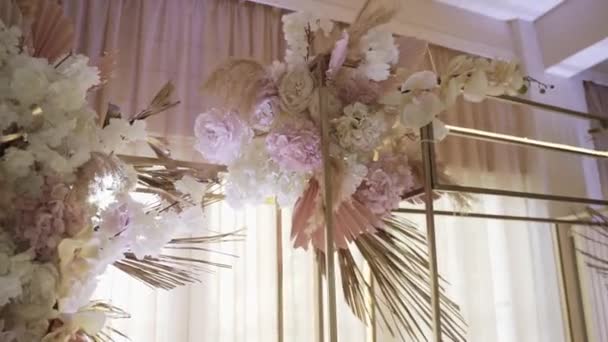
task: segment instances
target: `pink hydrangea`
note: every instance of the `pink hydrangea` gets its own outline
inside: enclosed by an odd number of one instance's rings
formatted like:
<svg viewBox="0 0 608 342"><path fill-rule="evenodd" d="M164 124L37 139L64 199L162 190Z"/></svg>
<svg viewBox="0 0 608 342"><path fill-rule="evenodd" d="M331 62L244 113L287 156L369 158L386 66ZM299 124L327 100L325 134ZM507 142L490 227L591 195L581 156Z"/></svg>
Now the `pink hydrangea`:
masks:
<svg viewBox="0 0 608 342"><path fill-rule="evenodd" d="M280 100L276 97L269 97L261 101L257 106L252 116L252 124L253 128L263 132L267 132L271 127L276 117L278 116L280 108Z"/></svg>
<svg viewBox="0 0 608 342"><path fill-rule="evenodd" d="M127 228L129 224L133 219L133 214L128 209L128 203L119 200L113 203L101 213L100 218L101 222L99 226L100 231L107 236L112 237L116 236L124 232Z"/></svg>
<svg viewBox="0 0 608 342"><path fill-rule="evenodd" d="M270 156L280 167L288 171L301 172L309 172L319 168L322 162L320 147L321 141L318 130L311 121L305 120L286 123L269 134L266 139L266 146Z"/></svg>
<svg viewBox="0 0 608 342"><path fill-rule="evenodd" d="M21 197L15 200L15 218L14 227L17 240L28 248L34 248L37 259L45 261L50 259L55 255L58 244L64 237L73 236L85 228L86 218L86 211L82 204L74 200L69 196L70 190L68 186L53 177L46 177L40 194L37 198Z"/></svg>
<svg viewBox="0 0 608 342"><path fill-rule="evenodd" d="M354 195L357 199L375 214L382 216L386 216L393 210L398 208L402 195L414 187L414 180L411 169L405 156L384 156L379 160L368 165L368 173Z"/></svg>
<svg viewBox="0 0 608 342"><path fill-rule="evenodd" d="M195 147L204 157L208 161L225 165L233 163L240 155L242 146L250 142L253 136L253 132L239 116L238 114L232 111L224 112L217 109L212 109L199 115L196 120L194 130L197 141Z"/></svg>

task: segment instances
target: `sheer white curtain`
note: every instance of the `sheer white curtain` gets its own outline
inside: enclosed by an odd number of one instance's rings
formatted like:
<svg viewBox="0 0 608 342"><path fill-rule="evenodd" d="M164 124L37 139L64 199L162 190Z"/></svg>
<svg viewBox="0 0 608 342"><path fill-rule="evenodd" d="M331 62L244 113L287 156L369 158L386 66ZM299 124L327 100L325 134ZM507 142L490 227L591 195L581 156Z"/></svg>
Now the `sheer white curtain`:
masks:
<svg viewBox="0 0 608 342"><path fill-rule="evenodd" d="M203 79L218 62L230 56L251 57L267 63L279 57L283 50L280 23L281 11L239 0L102 0L95 1L64 0L66 11L77 23L78 49L93 56L118 49L118 68L114 78L97 98L100 108L108 99L118 104L129 114L144 106L166 80L174 81L183 104L170 113L155 118L150 128L154 132L169 136L177 159L200 160L192 148L191 125L202 104L197 91ZM234 264L233 270L221 270L202 277L202 283L169 293L152 290L113 270L100 283L98 294L133 314L133 318L114 325L136 341L232 341L236 342L277 341L277 268L275 210L271 204L235 213L224 204L217 204L209 209L207 231L226 232L246 227L247 240L216 247L219 252L237 255L235 259L219 254L208 254L213 258ZM514 342L563 340L551 231L550 226L455 218L438 219L441 270L450 283L448 290L458 302L469 325L469 342L497 341ZM459 181L470 185L545 192L549 190L563 192L584 188L577 180L582 174L576 159L448 138L440 147L440 155ZM292 249L289 237L289 211L283 213L283 251L285 342L309 342L315 340L315 290L313 258L310 253ZM443 118L448 123L577 143L576 123L560 118L539 118L510 106L490 104L474 105L462 103ZM513 199L480 198L473 210L526 215L558 214L571 207L555 208L545 204ZM354 318L340 297L340 340L352 342L368 341L364 326ZM433 50L438 67L444 65L453 52L438 48ZM392 341L384 329L380 329L378 341ZM141 154L150 153L142 148L131 151Z"/></svg>

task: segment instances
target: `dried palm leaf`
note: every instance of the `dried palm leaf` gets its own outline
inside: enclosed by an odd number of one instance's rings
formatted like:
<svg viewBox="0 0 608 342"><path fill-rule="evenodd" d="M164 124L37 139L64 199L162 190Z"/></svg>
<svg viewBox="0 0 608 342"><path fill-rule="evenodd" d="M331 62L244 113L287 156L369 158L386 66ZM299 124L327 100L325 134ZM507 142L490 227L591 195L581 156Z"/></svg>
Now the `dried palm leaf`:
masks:
<svg viewBox="0 0 608 342"><path fill-rule="evenodd" d="M351 248L357 250L370 268L374 284L374 289L356 262L352 251L348 249L338 250L338 258L344 296L353 313L364 322L370 322L372 307L376 309L382 321L390 333L404 341L430 341L432 318L429 260L426 237L414 224L401 217L394 216L384 220L384 227L374 234L369 234L359 237ZM445 294L445 289L441 286L441 308L442 332L446 339L453 341L465 341L465 331L466 325L459 311L459 307ZM322 252L317 251L319 261L324 270L324 265Z"/></svg>
<svg viewBox="0 0 608 342"><path fill-rule="evenodd" d="M21 11L19 7L15 1L0 1L0 20L4 23L6 27L13 27L13 26L17 27L22 28L23 21L24 19Z"/></svg>
<svg viewBox="0 0 608 342"><path fill-rule="evenodd" d="M75 36L74 27L70 19L65 16L62 8L56 1L50 0L39 0L35 1L25 1L22 3L27 3L32 13L32 32L30 37L34 50L33 57L39 57L46 58L50 61L54 61L70 52L73 47Z"/></svg>
<svg viewBox="0 0 608 342"><path fill-rule="evenodd" d="M252 113L255 105L263 98L276 91L272 80L265 67L256 61L243 59L235 59L222 64L213 72L204 84L202 88L203 94L216 101L213 105L223 108L236 110L245 115Z"/></svg>
<svg viewBox="0 0 608 342"><path fill-rule="evenodd" d="M93 301L89 306L90 311L100 312L104 314L106 318L110 320L119 319L127 319L131 317L127 312L111 304L100 301ZM95 336L85 334L91 341L98 342L113 342L117 336L128 340L127 336L118 330L107 325Z"/></svg>
<svg viewBox="0 0 608 342"><path fill-rule="evenodd" d="M170 109L178 105L181 101L172 101L171 98L175 88L171 82L167 82L155 96L148 107L137 114L130 118L130 121L133 122L137 120L143 120L151 116L161 113Z"/></svg>
<svg viewBox="0 0 608 342"><path fill-rule="evenodd" d="M170 290L180 286L200 282L199 277L202 272L208 273L217 268L231 268L230 265L198 258L184 257L167 254L163 254L156 257L146 257L143 259L137 259L133 253L126 253L125 258L113 264L115 267L149 286L166 290ZM169 242L165 248L169 250L196 251L205 251L214 253L212 250L202 247L210 244L221 243L236 241L242 241L243 237L238 231L234 233L222 234L211 236L175 239Z"/></svg>

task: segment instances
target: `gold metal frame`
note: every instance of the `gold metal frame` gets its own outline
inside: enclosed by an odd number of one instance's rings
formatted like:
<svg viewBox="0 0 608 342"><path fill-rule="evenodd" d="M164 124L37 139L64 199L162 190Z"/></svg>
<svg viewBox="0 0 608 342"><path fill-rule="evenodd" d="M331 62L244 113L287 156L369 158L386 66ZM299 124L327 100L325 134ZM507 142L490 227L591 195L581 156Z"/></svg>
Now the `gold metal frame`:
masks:
<svg viewBox="0 0 608 342"><path fill-rule="evenodd" d="M438 182L435 154L433 142L433 125L429 125L421 129L421 146L425 181L423 188L414 191L407 196L416 197L424 194L425 209L399 209L395 212L425 215L427 226L427 240L429 248L432 293L431 300L433 319L432 326L434 342L442 342L439 294L439 275L437 267L435 216L450 216L486 219L519 221L554 224L557 232L559 225L598 225L590 220L573 218L573 219L503 215L479 213L464 213L441 211L434 210L432 194L436 191L491 195L523 198L528 199L608 206L608 200L529 192L523 192L498 189L442 184ZM596 158L608 158L608 152L595 150L514 136L454 126L447 126L448 135L497 143L530 147ZM492 100L541 109L584 119L597 121L604 127L608 127L608 119L598 115L579 112L515 97L501 96L503 97L491 97ZM567 325L571 328L571 316L567 315ZM574 336L574 332L570 331L570 337ZM567 306L573 299L569 298Z"/></svg>

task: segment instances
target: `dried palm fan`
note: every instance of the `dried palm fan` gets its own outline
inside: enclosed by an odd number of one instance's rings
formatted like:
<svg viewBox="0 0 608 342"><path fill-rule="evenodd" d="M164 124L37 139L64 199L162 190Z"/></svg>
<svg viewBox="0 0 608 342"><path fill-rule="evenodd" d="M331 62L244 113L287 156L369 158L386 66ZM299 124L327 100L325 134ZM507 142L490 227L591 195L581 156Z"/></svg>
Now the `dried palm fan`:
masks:
<svg viewBox="0 0 608 342"><path fill-rule="evenodd" d="M113 320L118 319L127 319L131 317L127 312L111 304L100 301L96 301L92 303L91 302L89 310L95 312L103 313L107 319ZM97 342L114 342L116 337L120 337L120 340L128 340L127 336L118 330L106 324L103 329L95 336L85 335L87 337L92 341Z"/></svg>
<svg viewBox="0 0 608 342"><path fill-rule="evenodd" d="M55 61L71 51L73 47L75 37L75 33L73 23L65 16L62 8L56 1L50 0L21 0L22 3L28 16L31 16L31 36L27 37L34 49L32 56L46 58L50 61Z"/></svg>
<svg viewBox="0 0 608 342"><path fill-rule="evenodd" d="M591 208L587 208L587 216L596 224L591 224L580 229L574 230L575 234L589 243L597 247L608 250L608 217L598 210ZM587 259L586 265L591 268L605 275L608 275L608 259L600 254L596 249L592 250L582 247L578 247L576 251Z"/></svg>
<svg viewBox="0 0 608 342"><path fill-rule="evenodd" d="M0 1L0 20L4 23L6 27L18 27L23 30L24 19L21 11L16 2L10 0L8 1Z"/></svg>
<svg viewBox="0 0 608 342"><path fill-rule="evenodd" d="M369 267L374 285L368 280L357 262L351 249L338 249L338 258L344 296L353 313L361 320L369 324L374 309L378 312L381 320L392 335L400 337L404 341L430 341L432 321L430 274L430 265L426 237L415 225L402 217L393 216L383 221L383 227L374 234L365 234L356 239L352 248L359 252ZM465 322L460 314L458 305L448 298L443 287L440 287L442 334L451 341L465 341ZM325 269L323 252L317 251L317 259L323 271Z"/></svg>
<svg viewBox="0 0 608 342"><path fill-rule="evenodd" d="M135 278L152 287L167 290L193 283L199 282L200 273L205 272L210 272L215 268L230 268L230 265L206 260L198 258L183 257L167 254L163 254L156 257L146 257L143 259L137 259L133 253L127 253L123 259L114 263L115 267ZM211 244L222 243L236 241L242 241L243 237L239 232L202 237L198 237L175 239L169 242L164 249L172 250L189 251L193 252L202 251L214 253L210 248L202 247Z"/></svg>

